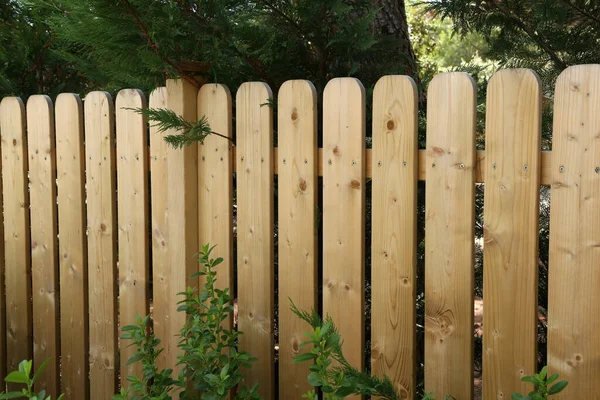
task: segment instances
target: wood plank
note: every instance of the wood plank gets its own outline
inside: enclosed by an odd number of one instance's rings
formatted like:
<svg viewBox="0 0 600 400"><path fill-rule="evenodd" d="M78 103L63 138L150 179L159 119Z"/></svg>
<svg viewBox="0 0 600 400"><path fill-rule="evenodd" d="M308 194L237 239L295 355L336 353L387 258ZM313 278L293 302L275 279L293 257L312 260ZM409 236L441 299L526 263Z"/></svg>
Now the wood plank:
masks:
<svg viewBox="0 0 600 400"><path fill-rule="evenodd" d="M168 195L167 144L164 140L164 134L159 132L157 127L151 122L150 129L151 215L152 245L153 303L152 309L155 335L162 341L161 345L168 346L177 345L166 338L174 332L169 330L167 320L168 309L172 307L173 302L168 295L166 281L171 265L169 261L168 216ZM154 109L167 107L167 87L161 87L154 90L150 95L149 106ZM166 359L164 352L157 358L158 368L167 368Z"/></svg>
<svg viewBox="0 0 600 400"><path fill-rule="evenodd" d="M118 234L119 308L120 327L135 324L137 315L144 317L148 312L149 247L148 198L148 154L146 118L133 110L146 107L146 101L141 91L134 89L124 89L119 92L116 99L116 133L117 155ZM120 348L121 376L121 386L129 386L126 377L130 375L141 377L141 363L125 364L135 352L135 347L128 347L129 343L121 341Z"/></svg>
<svg viewBox="0 0 600 400"><path fill-rule="evenodd" d="M89 397L88 378L88 306L86 226L85 211L85 179L83 105L79 96L72 94L60 94L56 100L56 136L58 203L59 260L60 280L61 364L62 390L65 399L84 399Z"/></svg>
<svg viewBox="0 0 600 400"><path fill-rule="evenodd" d="M6 335L7 331L6 318L6 305L5 274L6 269L5 260L5 246L4 225L4 221L1 221L0 226L0 308L0 376L6 376L7 354ZM3 186L1 176L0 179L0 207L3 207ZM1 391L4 391L6 384L4 383L0 385ZM0 155L4 144L0 139ZM2 157L0 157L0 174L2 170ZM0 130L3 124L0 121ZM5 117L0 113L0 118Z"/></svg>
<svg viewBox="0 0 600 400"><path fill-rule="evenodd" d="M483 353L483 364L484 398L509 398L513 392L529 392L530 384L519 381L522 376L530 375L536 371L538 225L540 178L541 96L539 77L532 71L523 68L498 71L489 81L487 95L486 136L486 163L484 211L484 293L485 315Z"/></svg>
<svg viewBox="0 0 600 400"><path fill-rule="evenodd" d="M33 368L36 369L47 360L51 360L36 381L35 392L45 390L48 395L57 397L59 390L59 365L60 345L59 341L58 262L56 191L56 174L54 112L52 102L48 96L35 95L30 97L27 103L27 114L30 194L32 278L33 310Z"/></svg>
<svg viewBox="0 0 600 400"><path fill-rule="evenodd" d="M278 208L279 224L278 228L279 246L278 251L279 261L278 265L279 329L279 399L298 399L311 388L306 378L309 372L309 363L293 363L293 359L302 352L310 351L309 347L300 348L301 343L305 341L304 333L311 328L291 312L289 299L292 299L298 308L304 310L317 309L317 267L318 237L316 215L318 189L317 166L317 97L316 90L310 81L295 80L285 82L281 87L278 96L278 141L279 147Z"/></svg>
<svg viewBox="0 0 600 400"><path fill-rule="evenodd" d="M217 278L216 287L222 290L228 287L233 293L233 176L231 151L233 142L215 135L210 135L205 140L203 145L198 145L198 249L205 244L216 246L211 256L215 258L221 257L225 260L217 268ZM226 86L218 84L206 84L200 88L197 99L197 114L199 118L205 115L212 130L228 137L232 137L232 100L230 92ZM225 322L226 329L233 329L233 314ZM200 278L199 286L203 287L205 280Z"/></svg>
<svg viewBox="0 0 600 400"><path fill-rule="evenodd" d="M96 91L86 95L84 106L85 126L85 142L87 205L88 284L89 296L89 348L90 400L105 400L117 392L117 373L115 369L118 355L117 338L117 266L116 175L114 105L109 93Z"/></svg>
<svg viewBox="0 0 600 400"><path fill-rule="evenodd" d="M379 376L387 375L404 399L413 399L416 391L416 329L416 310L414 306L416 299L416 270L417 150L418 146L417 127L417 90L414 81L406 76L384 76L377 82L373 95L373 153L372 208L372 299L371 362L373 373Z"/></svg>
<svg viewBox="0 0 600 400"><path fill-rule="evenodd" d="M0 103L0 125L2 165L2 189L4 194L3 213L4 219L5 269L7 365L7 371L17 370L19 362L24 359L32 360L33 335L31 294L31 268L28 169L25 107L21 99L14 97L5 97ZM17 390L15 386L8 385L11 390Z"/></svg>
<svg viewBox="0 0 600 400"><path fill-rule="evenodd" d="M167 148L167 207L168 211L167 226L167 243L169 258L169 265L167 270L163 272L160 282L162 292L166 300L164 304L168 308L156 314L155 322L168 321L160 328L163 336L164 354L165 365L169 368L175 368L179 352L177 346L180 339L177 336L186 319L185 312L176 312L177 304L182 298L178 293L183 292L188 287L194 287L199 282L197 278L190 278L193 273L198 271L198 263L195 255L198 251L197 196L197 144L180 149ZM197 88L185 80L167 80L167 107L189 121L196 120L196 114Z"/></svg>
<svg viewBox="0 0 600 400"><path fill-rule="evenodd" d="M353 78L337 78L330 81L324 90L323 133L323 152L325 164L323 176L323 313L331 316L344 340L344 352L349 363L360 370L364 367L365 332L364 327L364 265L365 247L364 243L365 225L365 91L360 81Z"/></svg>
<svg viewBox="0 0 600 400"><path fill-rule="evenodd" d="M425 391L441 396L451 394L458 399L468 400L473 398L473 333L474 303L473 294L474 276L475 178L476 84L468 74L455 72L438 75L431 81L428 90L427 131L427 168L425 226L426 231L425 252Z"/></svg>
<svg viewBox="0 0 600 400"><path fill-rule="evenodd" d="M568 68L560 76L556 85L554 112L554 122L550 232L550 256L548 336L548 360L550 373L560 373L560 378L570 382L566 390L554 398L561 399L588 398L600 393L600 381L596 378L600 367L600 322L596 317L600 312L600 294L597 287L600 282L600 223L600 208L597 203L600 198L600 103L600 65L582 65Z"/></svg>
<svg viewBox="0 0 600 400"><path fill-rule="evenodd" d="M245 333L239 337L239 348L249 352L258 359L251 369L245 371L245 384L251 386L258 383L261 396L266 400L274 399L274 335L272 326L274 313L274 272L273 268L274 254L273 226L274 221L273 186L273 131L272 108L268 106L260 106L273 97L269 86L260 82L243 83L236 96L237 168L237 179L238 296L239 318L238 329Z"/></svg>

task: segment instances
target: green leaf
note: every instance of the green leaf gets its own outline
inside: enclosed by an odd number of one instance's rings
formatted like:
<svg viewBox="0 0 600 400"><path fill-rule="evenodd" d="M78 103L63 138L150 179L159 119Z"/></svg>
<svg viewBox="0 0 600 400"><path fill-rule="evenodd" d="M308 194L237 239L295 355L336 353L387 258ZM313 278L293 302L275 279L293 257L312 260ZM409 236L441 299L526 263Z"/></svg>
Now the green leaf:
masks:
<svg viewBox="0 0 600 400"><path fill-rule="evenodd" d="M0 399L11 399L20 398L24 397L22 392L10 392L6 393L0 394ZM17 370L16 372L18 372Z"/></svg>
<svg viewBox="0 0 600 400"><path fill-rule="evenodd" d="M317 387L322 386L324 382L323 381L319 374L315 373L316 372L311 372L308 376L308 383L312 386Z"/></svg>
<svg viewBox="0 0 600 400"><path fill-rule="evenodd" d="M303 353L297 356L293 359L293 363L298 363L302 362L316 359L318 356L319 355L315 354L307 352L308 353Z"/></svg>
<svg viewBox="0 0 600 400"><path fill-rule="evenodd" d="M559 393L567 387L568 383L567 381L560 381L558 382L549 388L548 393L551 395Z"/></svg>
<svg viewBox="0 0 600 400"><path fill-rule="evenodd" d="M130 365L144 358L144 354L140 353L136 353L127 360L126 365Z"/></svg>
<svg viewBox="0 0 600 400"><path fill-rule="evenodd" d="M43 371L47 365L50 361L51 358L48 358L37 370L31 380L32 383L35 382L38 377Z"/></svg>
<svg viewBox="0 0 600 400"><path fill-rule="evenodd" d="M25 384L29 382L29 377L23 372L17 371L13 371L7 375L5 379L6 382L15 383L21 383Z"/></svg>

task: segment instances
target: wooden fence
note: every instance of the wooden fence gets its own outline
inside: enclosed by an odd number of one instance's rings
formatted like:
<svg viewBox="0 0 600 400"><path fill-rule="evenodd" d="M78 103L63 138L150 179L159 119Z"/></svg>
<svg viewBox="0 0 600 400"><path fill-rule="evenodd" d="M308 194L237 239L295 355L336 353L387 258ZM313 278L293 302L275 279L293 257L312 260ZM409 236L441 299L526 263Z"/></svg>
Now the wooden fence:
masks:
<svg viewBox="0 0 600 400"><path fill-rule="evenodd" d="M476 85L468 75L454 72L436 76L428 88L427 149L417 150L417 87L407 76L385 76L378 83L373 94L373 149L365 150L365 91L360 82L350 78L333 79L324 90L322 148L317 148L317 95L309 81L286 81L277 95L278 148L273 147L273 108L264 105L273 94L265 83L244 83L236 93L236 146L214 135L202 145L176 150L167 147L161 135L131 108L147 107L143 93L134 89L121 90L114 104L108 93L92 92L82 101L74 94L61 94L54 105L47 96L31 96L25 106L19 98L3 98L0 108L3 227L3 263L0 329L0 376L17 367L19 360L33 358L36 365L52 357L37 386L53 395L64 390L67 399L107 400L118 389L119 377L138 372L140 367L124 365L133 350L118 341L118 329L153 307L155 331L165 346L159 366L173 366L177 358L177 334L185 315L176 312L177 293L198 282L189 278L198 267L194 255L202 243L219 244L215 251L226 259L219 272L220 285L233 287L233 176L235 171L237 210L237 294L239 310L240 347L259 357L255 367L247 372L247 383L260 382L263 398L295 399L308 389L306 364L291 364L308 327L288 311L288 296L304 310L319 305L336 320L345 341L346 356L356 367L364 367L364 353L370 351L374 374L387 374L408 399L416 398L416 347L415 343L417 180L426 180L425 389L464 400L473 397L473 332L474 190L476 182L485 182L483 389L485 399L509 399L512 392L530 389L518 380L536 370L538 223L540 185L551 185L551 207L548 352L549 367L571 383L562 398L591 398L600 392L600 146L600 64L567 68L555 86L553 152L540 152L541 94L539 78L530 70L501 70L487 85L486 151L475 151ZM232 98L226 86L207 83L198 91L187 82L172 80L149 96L150 107L170 108L190 121L205 114L213 131L232 136ZM371 349L365 349L365 226L366 180L372 178ZM279 370L274 369L274 224L278 223ZM318 192L322 191L322 248L317 244ZM274 174L278 175L278 210L274 210ZM318 295L318 274L322 273L322 299Z"/></svg>

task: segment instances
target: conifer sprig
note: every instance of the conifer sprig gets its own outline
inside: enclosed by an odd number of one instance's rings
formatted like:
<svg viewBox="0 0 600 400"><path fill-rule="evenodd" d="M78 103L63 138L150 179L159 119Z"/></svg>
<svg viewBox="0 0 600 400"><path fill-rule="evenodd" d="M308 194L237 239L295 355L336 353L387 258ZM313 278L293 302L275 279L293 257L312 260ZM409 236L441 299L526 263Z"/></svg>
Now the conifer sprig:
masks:
<svg viewBox="0 0 600 400"><path fill-rule="evenodd" d="M203 144L205 139L210 135L215 135L233 142L232 138L226 136L212 130L209 125L207 117L203 116L197 121L187 121L181 116L170 110L162 108L153 108L143 109L135 108L134 111L147 117L150 122L152 127L157 127L160 134L169 131L175 131L179 133L175 134L167 134L164 138L167 143L174 148L179 149L194 143L198 143Z"/></svg>

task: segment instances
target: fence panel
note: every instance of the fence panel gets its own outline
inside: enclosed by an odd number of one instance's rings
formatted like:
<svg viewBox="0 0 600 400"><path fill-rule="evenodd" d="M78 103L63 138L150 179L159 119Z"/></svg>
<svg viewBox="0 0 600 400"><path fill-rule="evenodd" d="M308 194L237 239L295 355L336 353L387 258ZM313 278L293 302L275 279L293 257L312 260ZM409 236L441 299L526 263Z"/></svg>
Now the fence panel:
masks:
<svg viewBox="0 0 600 400"><path fill-rule="evenodd" d="M32 292L33 296L33 335L34 369L38 368L48 359L48 364L36 382L36 391L44 390L53 397L57 397L59 390L59 367L60 347L59 341L58 264L56 188L55 134L54 129L54 108L49 97L41 95L30 96L27 105L27 114L29 167L31 228Z"/></svg>
<svg viewBox="0 0 600 400"><path fill-rule="evenodd" d="M89 316L89 348L90 400L106 400L116 393L117 385L117 373L115 369L118 358L117 335L117 268L116 173L114 104L109 93L96 91L88 94L85 99L84 108L85 133L86 184L88 266Z"/></svg>
<svg viewBox="0 0 600 400"><path fill-rule="evenodd" d="M373 94L373 148L372 169L373 173L372 188L372 303L371 359L373 372L380 376L387 375L402 393L403 398L413 399L416 389L416 337L415 333L416 315L415 303L416 297L416 234L417 220L416 216L417 202L417 150L418 146L417 125L417 89L413 80L405 76L385 76L378 81Z"/></svg>
<svg viewBox="0 0 600 400"><path fill-rule="evenodd" d="M216 286L220 289L229 288L232 295L233 287L233 215L232 142L224 138L215 135L211 135L205 139L204 144L198 146L198 156L199 160L198 175L198 249L203 245L209 243L213 246L218 246L213 250L212 257L223 257L223 263L217 267L217 281ZM232 138L232 101L230 92L226 86L217 84L205 84L199 91L197 101L197 114L199 118L205 116L211 129L216 132L229 138ZM233 315L224 324L230 330L233 325ZM206 280L200 278L200 288Z"/></svg>
<svg viewBox="0 0 600 400"><path fill-rule="evenodd" d="M549 300L548 357L550 373L558 373L569 382L568 389L555 398L570 399L591 397L600 392L600 381L596 378L600 367L600 322L597 317L600 311L600 268L600 209L598 203L600 189L600 65L573 66L563 72L557 81L555 96L551 199Z"/></svg>
<svg viewBox="0 0 600 400"><path fill-rule="evenodd" d="M56 144L58 199L59 265L60 277L61 366L62 390L66 399L78 400L88 398L88 325L87 250L85 232L86 227L85 212L85 181L83 105L78 95L70 94L60 94L56 101Z"/></svg>
<svg viewBox="0 0 600 400"><path fill-rule="evenodd" d="M521 376L530 375L536 371L537 309L538 223L540 178L541 95L539 79L533 71L522 69L500 70L489 81L487 95L484 221L484 303L485 311L483 364L484 398L510 397L513 392L527 392L531 385L520 381Z"/></svg>
<svg viewBox="0 0 600 400"><path fill-rule="evenodd" d="M119 316L120 327L135 324L137 315L144 316L148 313L149 236L148 231L148 155L146 118L132 109L144 108L147 104L144 96L140 91L133 89L124 89L118 93L116 101L117 184L118 226ZM125 377L130 375L141 376L141 363L125 364L135 352L134 347L128 347L129 343L120 342L121 386L130 386Z"/></svg>
<svg viewBox="0 0 600 400"><path fill-rule="evenodd" d="M365 91L360 81L352 78L338 78L330 81L324 90L323 131L323 157L327 160L324 164L323 183L323 313L332 317L344 339L345 356L350 364L359 369L364 367L365 336L364 331L364 308L365 204Z"/></svg>
<svg viewBox="0 0 600 400"><path fill-rule="evenodd" d="M476 84L469 75L462 73L447 73L435 77L429 85L428 96L426 208L425 275L425 390L440 395L449 393L459 399L471 399L473 394L473 285L475 206L475 160Z"/></svg>
<svg viewBox="0 0 600 400"><path fill-rule="evenodd" d="M31 263L28 179L27 175L28 167L27 145L25 128L26 124L25 108L21 100L15 97L6 97L0 104L0 131L1 137L3 208L4 224L5 286L6 312L6 366L8 371L16 370L20 361L24 359L32 359L32 344L33 338L31 294Z"/></svg>
<svg viewBox="0 0 600 400"><path fill-rule="evenodd" d="M259 382L261 394L265 400L274 399L274 347L273 318L274 308L273 225L274 221L273 188L273 116L271 105L263 106L272 96L271 90L265 83L253 82L242 84L236 95L237 159L237 167L238 231L238 281L239 329L245 333L239 339L239 348L250 353L259 360L246 373L246 384L251 386Z"/></svg>
<svg viewBox="0 0 600 400"><path fill-rule="evenodd" d="M302 310L317 309L317 226L316 213L318 189L317 170L317 97L315 88L310 81L295 80L285 82L280 89L278 97L278 212L279 222L278 231L279 243L278 251L279 261L278 265L279 329L279 398L299 398L311 389L306 378L309 372L309 363L294 364L293 359L302 352L310 351L310 348L300 349L301 343L306 340L303 333L310 329L307 324L292 313L290 307L290 299Z"/></svg>

